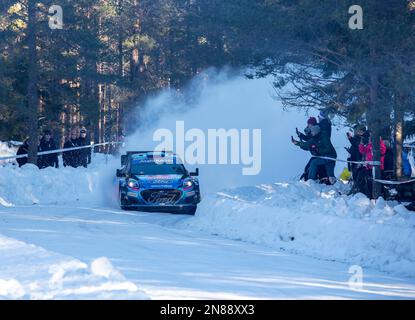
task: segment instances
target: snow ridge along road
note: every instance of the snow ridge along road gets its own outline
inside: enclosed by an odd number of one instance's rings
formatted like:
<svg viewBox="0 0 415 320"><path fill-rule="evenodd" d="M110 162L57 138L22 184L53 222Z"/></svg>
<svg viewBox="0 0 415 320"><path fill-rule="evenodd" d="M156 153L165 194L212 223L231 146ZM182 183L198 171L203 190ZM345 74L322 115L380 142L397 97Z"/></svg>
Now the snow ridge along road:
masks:
<svg viewBox="0 0 415 320"><path fill-rule="evenodd" d="M142 298L148 296L153 299L253 299L286 298L315 299L328 298L332 299L367 298L373 299L394 298L415 298L415 280L390 276L370 269L364 269L364 283L362 291L350 288L348 282L351 276L348 272L350 266L343 263L324 261L287 253L280 250L233 240L228 240L198 231L175 228L191 221L192 217L153 213L125 212L110 208L43 206L17 206L0 210L0 234L35 245L28 245L9 238L1 237L0 270L1 288L10 287L2 292L3 298ZM57 265L69 258L69 266L75 269L63 282L62 291L50 289L51 279L61 277L58 266L53 273L46 266ZM100 269L111 270L126 280L118 280L118 286L105 290L114 281L108 272L93 271L92 266L98 257L107 257L97 265L105 265ZM104 267L111 263L115 268ZM91 277L96 283L91 285Z"/></svg>
<svg viewBox="0 0 415 320"><path fill-rule="evenodd" d="M415 219L415 215L397 203L380 201L375 204L362 196L348 197L338 193L344 186L339 183L335 189L310 183L290 182L225 189L215 194L206 194L195 217L125 211L121 211L113 200L116 196L113 174L119 162L110 160L106 165L102 158L89 168L38 169L29 165L19 169L10 165L0 168L0 298L62 299L67 298L170 298L177 299L314 298L374 298L415 298ZM363 268L362 291L349 287L350 269L354 264Z"/></svg>
<svg viewBox="0 0 415 320"><path fill-rule="evenodd" d="M93 260L89 266L79 260L51 252L39 247L9 238L0 235L0 255L1 259L0 272L0 298L17 299L131 299L144 299L148 298L134 283L127 281L123 275L117 270L113 266L107 258L103 257Z"/></svg>

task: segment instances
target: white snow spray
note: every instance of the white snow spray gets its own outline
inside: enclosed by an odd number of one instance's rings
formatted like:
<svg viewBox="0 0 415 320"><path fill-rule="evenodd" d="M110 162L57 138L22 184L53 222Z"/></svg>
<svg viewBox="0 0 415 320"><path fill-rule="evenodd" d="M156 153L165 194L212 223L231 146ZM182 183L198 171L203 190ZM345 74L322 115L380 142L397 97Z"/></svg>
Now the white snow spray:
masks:
<svg viewBox="0 0 415 320"><path fill-rule="evenodd" d="M209 160L202 164L187 164L189 171L199 166L202 191L214 192L223 188L273 182L292 179L300 175L309 157L309 154L292 145L290 139L297 126L301 131L306 125L307 116L304 111L292 110L286 111L281 107L281 103L273 97L272 79L262 79L250 80L243 76L242 72L237 72L226 69L219 71L210 69L198 75L184 88L179 91L171 90L163 90L157 95L148 99L142 104L137 106L135 114L129 121L137 121L137 130L127 137L125 150L154 150L160 142L154 140L154 133L161 129L166 129L176 134L176 126L178 121L183 121L187 129L196 129L204 133L207 138L209 130L228 130L235 129L239 132L245 128L251 133L259 129L261 133L261 169L253 175L243 175L243 169L248 167L242 161L223 164L209 164ZM346 139L342 139L341 147L346 144Z"/></svg>

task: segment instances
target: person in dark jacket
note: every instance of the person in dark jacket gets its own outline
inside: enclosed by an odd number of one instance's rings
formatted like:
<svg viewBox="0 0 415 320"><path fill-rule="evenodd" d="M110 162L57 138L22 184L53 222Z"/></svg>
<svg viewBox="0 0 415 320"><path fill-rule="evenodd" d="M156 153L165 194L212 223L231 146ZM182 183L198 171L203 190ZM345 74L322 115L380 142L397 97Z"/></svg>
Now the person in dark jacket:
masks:
<svg viewBox="0 0 415 320"><path fill-rule="evenodd" d="M316 125L311 128L311 133L312 137L309 141L303 142L292 139L292 143L307 151L310 151L312 155L333 158L337 158L337 154L328 136L321 132L320 126ZM309 179L317 180L317 175L319 166L325 166L327 174L329 178L331 184L334 184L336 180L334 176L335 161L316 157L311 160L308 175Z"/></svg>
<svg viewBox="0 0 415 320"><path fill-rule="evenodd" d="M28 154L29 145L28 144L28 139L26 139L23 143L18 149L16 155L21 155ZM22 158L17 158L16 160L19 166L20 168L28 162L28 158L26 157L20 157Z"/></svg>
<svg viewBox="0 0 415 320"><path fill-rule="evenodd" d="M331 138L332 128L332 124L326 112L325 111L321 111L318 116L318 121L319 119L318 125L320 128L321 134L323 135L327 135L330 140Z"/></svg>
<svg viewBox="0 0 415 320"><path fill-rule="evenodd" d="M361 161L362 159L362 155L359 150L359 145L362 139L363 134L366 132L366 127L362 125L356 125L353 129L353 135L349 132L347 132L347 137L351 145L350 147L346 149L350 155L350 157L346 160L351 161ZM359 166L359 164L352 163L348 163L348 168L351 173L353 178L356 178L357 170Z"/></svg>
<svg viewBox="0 0 415 320"><path fill-rule="evenodd" d="M86 168L91 162L91 148L85 148L79 150L79 165L84 167ZM78 146L89 146L90 144L90 140L87 136L87 131L85 127L80 128L80 136L78 140Z"/></svg>
<svg viewBox="0 0 415 320"><path fill-rule="evenodd" d="M317 125L317 121L315 117L310 117L307 122L307 126L304 131L305 134L301 134L296 127L296 132L301 141L309 141L312 137L311 132L311 128L315 125ZM314 158L315 157L312 157L305 166L303 174L301 175L300 180L303 180L308 181L309 177L309 171L310 165ZM327 175L326 171L325 166L319 166L318 175L317 179L318 178L319 180L323 179L328 178ZM316 150L310 150L310 153L314 156L319 155L313 151L315 151Z"/></svg>
<svg viewBox="0 0 415 320"><path fill-rule="evenodd" d="M296 130L296 131L298 138L299 136L300 141L309 141L307 140L311 139L311 127L317 124L317 119L314 117L310 117L307 122L307 127L304 129L304 133L300 132L297 127Z"/></svg>
<svg viewBox="0 0 415 320"><path fill-rule="evenodd" d="M386 151L384 157L384 169L382 172L382 179L386 180L390 180L393 178L394 172L394 165L393 152L391 144L389 140L383 140L383 142L386 148Z"/></svg>
<svg viewBox="0 0 415 320"><path fill-rule="evenodd" d="M63 164L66 168L66 166L70 166L75 168L79 166L79 150L71 150L69 151L64 151L62 156L63 160ZM66 141L64 145L64 149L78 147L78 136L77 129L72 129L70 134L70 138Z"/></svg>
<svg viewBox="0 0 415 320"><path fill-rule="evenodd" d="M39 156L38 161L38 167L41 169L48 167L52 167L59 168L58 154L56 153L50 153L52 154L48 154ZM50 130L45 130L43 136L40 141L39 148L39 152L52 151L57 149Z"/></svg>

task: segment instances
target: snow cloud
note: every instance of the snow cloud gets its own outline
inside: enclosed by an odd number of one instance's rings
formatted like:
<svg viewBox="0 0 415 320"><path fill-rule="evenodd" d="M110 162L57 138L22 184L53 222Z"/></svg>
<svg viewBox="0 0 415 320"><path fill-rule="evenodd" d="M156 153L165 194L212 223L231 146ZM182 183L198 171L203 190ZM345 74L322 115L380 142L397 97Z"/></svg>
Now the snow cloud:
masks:
<svg viewBox="0 0 415 320"><path fill-rule="evenodd" d="M208 70L194 78L185 89L179 92L172 90L165 90L138 106L134 116L139 128L127 138L126 150L154 150L159 143L153 139L154 133L161 129L168 129L175 134L177 121L183 121L186 130L199 129L208 137L208 130L230 129L249 129L251 133L255 130L261 130L261 168L256 175L244 175L242 171L246 166L243 162L222 164L205 164L197 165L200 169L203 191L216 191L225 187L245 185L297 178L302 171L309 157L307 153L293 146L290 141L291 135L295 134L295 128L303 129L306 124L307 116L304 111L292 110L283 110L280 102L273 98L273 91L270 79L248 80L242 74L223 70L219 72L215 70ZM335 146L342 150L346 144L345 136L334 131ZM189 170L197 167L188 163Z"/></svg>

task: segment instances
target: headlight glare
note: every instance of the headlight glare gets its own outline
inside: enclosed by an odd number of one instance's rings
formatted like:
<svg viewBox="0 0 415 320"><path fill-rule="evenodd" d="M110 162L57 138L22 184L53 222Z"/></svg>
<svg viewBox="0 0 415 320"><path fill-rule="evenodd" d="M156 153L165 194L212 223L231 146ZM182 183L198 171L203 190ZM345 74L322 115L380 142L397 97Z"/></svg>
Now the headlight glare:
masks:
<svg viewBox="0 0 415 320"><path fill-rule="evenodd" d="M130 179L127 184L129 188L138 189L139 189L139 182L136 180Z"/></svg>
<svg viewBox="0 0 415 320"><path fill-rule="evenodd" d="M185 180L183 183L183 188L185 189L189 189L193 187L193 181L189 180Z"/></svg>

